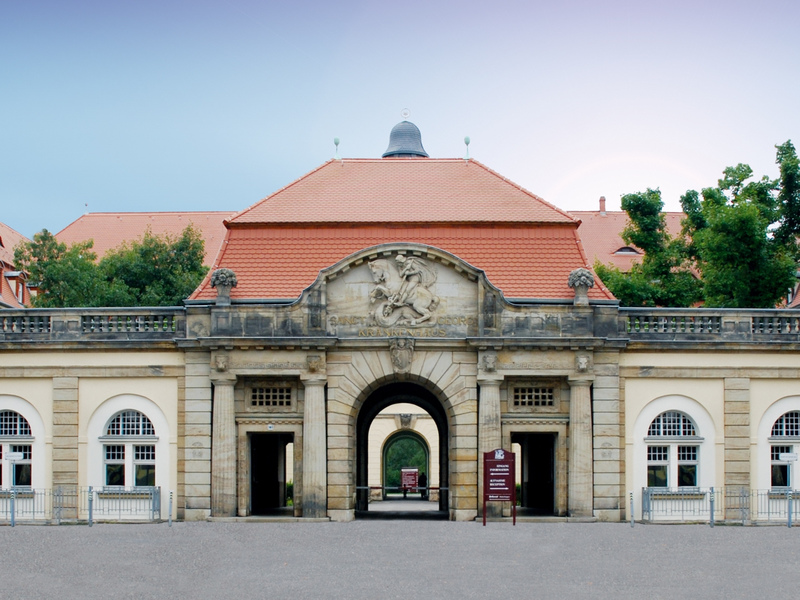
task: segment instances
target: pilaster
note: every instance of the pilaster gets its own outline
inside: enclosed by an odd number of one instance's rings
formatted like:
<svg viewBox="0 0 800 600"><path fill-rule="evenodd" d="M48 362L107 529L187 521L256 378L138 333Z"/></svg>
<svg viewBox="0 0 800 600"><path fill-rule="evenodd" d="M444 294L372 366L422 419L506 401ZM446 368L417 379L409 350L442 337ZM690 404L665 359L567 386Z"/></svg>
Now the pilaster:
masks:
<svg viewBox="0 0 800 600"><path fill-rule="evenodd" d="M590 390L591 380L587 379L569 380L570 389L569 460L568 489L568 509L570 516L585 517L593 517L593 471L591 395Z"/></svg>
<svg viewBox="0 0 800 600"><path fill-rule="evenodd" d="M300 377L305 388L303 432L303 453L302 466L303 494L302 498L303 518L323 518L327 516L327 456L325 386L327 381L325 376L314 374Z"/></svg>

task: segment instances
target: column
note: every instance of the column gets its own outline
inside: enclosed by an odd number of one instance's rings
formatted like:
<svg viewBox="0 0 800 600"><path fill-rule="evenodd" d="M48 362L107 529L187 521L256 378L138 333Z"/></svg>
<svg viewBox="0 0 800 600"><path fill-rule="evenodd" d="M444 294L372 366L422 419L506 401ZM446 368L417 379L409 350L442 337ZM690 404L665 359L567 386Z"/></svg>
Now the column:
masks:
<svg viewBox="0 0 800 600"><path fill-rule="evenodd" d="M232 517L236 515L237 500L236 495L236 433L233 391L237 376L225 373L213 378L214 390L212 421L211 510L212 517Z"/></svg>
<svg viewBox="0 0 800 600"><path fill-rule="evenodd" d="M478 470L479 482L478 487L479 491L478 506L482 511L483 501L483 454L490 451L501 447L502 442L501 433L500 386L504 377L500 375L484 376L478 378L478 383L480 387L480 393L478 411L478 419L479 427L478 434L479 452L478 456L479 466ZM487 505L487 518L499 518L502 514L502 505L496 502Z"/></svg>
<svg viewBox="0 0 800 600"><path fill-rule="evenodd" d="M570 380L570 418L568 500L569 516L593 517L593 467L592 444L592 422L590 388L591 380Z"/></svg>
<svg viewBox="0 0 800 600"><path fill-rule="evenodd" d="M302 475L303 479L302 501L303 517L308 518L323 518L327 516L327 455L325 391L326 379L317 375L307 377L301 376L305 389L305 402L304 406Z"/></svg>

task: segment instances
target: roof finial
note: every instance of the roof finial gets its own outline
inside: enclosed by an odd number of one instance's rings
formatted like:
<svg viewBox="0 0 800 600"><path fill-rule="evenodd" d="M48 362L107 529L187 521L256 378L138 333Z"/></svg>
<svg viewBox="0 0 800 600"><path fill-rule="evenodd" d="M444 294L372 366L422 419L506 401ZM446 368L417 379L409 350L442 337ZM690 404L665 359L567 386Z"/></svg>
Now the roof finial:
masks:
<svg viewBox="0 0 800 600"><path fill-rule="evenodd" d="M401 112L401 117L405 120L407 120L408 119L410 115L410 111L408 108L404 108Z"/></svg>
<svg viewBox="0 0 800 600"><path fill-rule="evenodd" d="M470 160L469 151L470 138L471 137L467 136L464 138L464 142L466 146L466 151L465 160Z"/></svg>
<svg viewBox="0 0 800 600"><path fill-rule="evenodd" d="M335 147L335 155L334 159L339 160L338 148L340 141L338 137L335 137L333 141L334 141Z"/></svg>

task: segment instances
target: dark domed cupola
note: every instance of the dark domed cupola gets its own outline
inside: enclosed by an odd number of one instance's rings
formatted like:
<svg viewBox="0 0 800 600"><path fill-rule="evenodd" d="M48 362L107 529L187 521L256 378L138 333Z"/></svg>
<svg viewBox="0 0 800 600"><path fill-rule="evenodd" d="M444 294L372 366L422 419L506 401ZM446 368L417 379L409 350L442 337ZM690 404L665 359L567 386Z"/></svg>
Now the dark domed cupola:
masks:
<svg viewBox="0 0 800 600"><path fill-rule="evenodd" d="M417 126L410 122L404 120L391 129L389 145L382 157L429 157L422 144L420 131Z"/></svg>

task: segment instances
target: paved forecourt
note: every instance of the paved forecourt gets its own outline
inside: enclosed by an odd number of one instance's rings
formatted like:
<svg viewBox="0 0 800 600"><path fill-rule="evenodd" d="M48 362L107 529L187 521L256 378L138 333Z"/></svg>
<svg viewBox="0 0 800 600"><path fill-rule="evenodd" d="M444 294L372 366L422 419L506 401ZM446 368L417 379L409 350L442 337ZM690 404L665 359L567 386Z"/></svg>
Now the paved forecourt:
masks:
<svg viewBox="0 0 800 600"><path fill-rule="evenodd" d="M796 569L800 552L800 530L783 527L750 527L686 525L667 526L594 523L495 523L432 521L358 521L349 523L242 523L202 522L146 525L102 524L87 526L34 526L0 527L0 598L50 599L55 598L216 598L434 598L483 599L493 597L538 598L713 598L793 597L796 593Z"/></svg>

